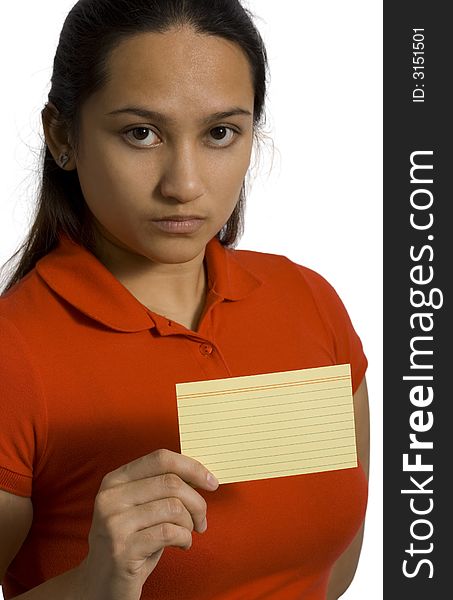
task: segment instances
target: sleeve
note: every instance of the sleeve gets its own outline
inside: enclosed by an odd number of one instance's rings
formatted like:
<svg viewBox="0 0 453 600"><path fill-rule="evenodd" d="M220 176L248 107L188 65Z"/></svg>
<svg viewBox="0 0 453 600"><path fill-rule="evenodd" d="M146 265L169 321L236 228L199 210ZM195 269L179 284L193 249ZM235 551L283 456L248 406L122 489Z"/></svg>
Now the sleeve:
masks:
<svg viewBox="0 0 453 600"><path fill-rule="evenodd" d="M333 343L337 364L351 364L352 391L355 393L363 379L368 365L367 359L363 349L362 343L352 324L350 317L341 299L331 284L319 274L301 265L297 265L309 287L322 320Z"/></svg>
<svg viewBox="0 0 453 600"><path fill-rule="evenodd" d="M1 315L0 318L0 489L21 496L30 497L32 492L33 474L45 447L47 433L45 404L38 376L32 364L32 358L28 348L15 325Z"/></svg>

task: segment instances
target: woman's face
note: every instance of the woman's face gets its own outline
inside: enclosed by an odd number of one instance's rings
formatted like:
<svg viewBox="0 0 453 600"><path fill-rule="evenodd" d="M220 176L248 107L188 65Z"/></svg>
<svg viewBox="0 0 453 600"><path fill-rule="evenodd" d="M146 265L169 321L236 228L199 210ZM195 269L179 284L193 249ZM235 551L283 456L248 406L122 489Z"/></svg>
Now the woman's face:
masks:
<svg viewBox="0 0 453 600"><path fill-rule="evenodd" d="M82 110L80 146L76 162L80 183L86 202L94 217L95 224L102 237L124 251L162 263L186 262L203 253L207 243L226 223L237 203L250 160L253 140L253 113L254 93L249 62L239 46L222 38L195 33L191 28L187 27L162 34L144 33L127 39L112 51L108 61L109 80L104 88L89 98ZM152 220L174 215L202 215L205 219L200 229L192 233L177 234L161 231ZM126 108L160 113L149 115L118 111ZM241 114L214 116L217 113L233 111Z"/></svg>

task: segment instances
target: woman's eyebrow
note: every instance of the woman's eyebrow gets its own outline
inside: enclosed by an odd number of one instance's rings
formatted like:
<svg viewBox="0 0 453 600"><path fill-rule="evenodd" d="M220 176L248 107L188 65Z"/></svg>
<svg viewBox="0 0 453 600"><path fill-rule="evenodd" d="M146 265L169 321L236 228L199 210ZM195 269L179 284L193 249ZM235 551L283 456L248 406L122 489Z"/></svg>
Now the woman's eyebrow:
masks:
<svg viewBox="0 0 453 600"><path fill-rule="evenodd" d="M107 115L105 116L123 114L131 114L153 120L158 120L164 124L170 124L175 122L175 119L156 111L136 106L132 106L118 109L105 114ZM215 112L201 120L200 123L205 125L218 120L222 120L231 116L242 115L251 115L251 112L241 107L234 107L224 111Z"/></svg>

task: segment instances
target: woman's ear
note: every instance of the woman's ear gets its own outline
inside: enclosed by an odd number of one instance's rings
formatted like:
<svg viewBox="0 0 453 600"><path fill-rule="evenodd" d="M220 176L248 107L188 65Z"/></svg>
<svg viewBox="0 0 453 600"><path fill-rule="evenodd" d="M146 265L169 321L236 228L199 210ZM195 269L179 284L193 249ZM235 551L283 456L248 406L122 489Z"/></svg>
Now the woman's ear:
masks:
<svg viewBox="0 0 453 600"><path fill-rule="evenodd" d="M52 102L48 102L41 113L42 120L46 143L54 159L58 165L66 170L72 170L76 168L75 160L71 146L69 142L69 137L66 124L60 119L58 110Z"/></svg>

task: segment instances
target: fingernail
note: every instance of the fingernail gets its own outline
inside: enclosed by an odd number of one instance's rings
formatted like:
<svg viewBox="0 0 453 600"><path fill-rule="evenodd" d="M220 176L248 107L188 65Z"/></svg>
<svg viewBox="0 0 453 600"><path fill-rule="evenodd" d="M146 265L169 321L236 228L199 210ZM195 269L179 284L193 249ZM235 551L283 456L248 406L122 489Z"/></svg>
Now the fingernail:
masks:
<svg viewBox="0 0 453 600"><path fill-rule="evenodd" d="M203 533L207 530L207 518L205 518L202 525L201 526L200 532Z"/></svg>
<svg viewBox="0 0 453 600"><path fill-rule="evenodd" d="M214 489L218 487L219 483L215 476L210 473L208 473L207 478L208 485Z"/></svg>

